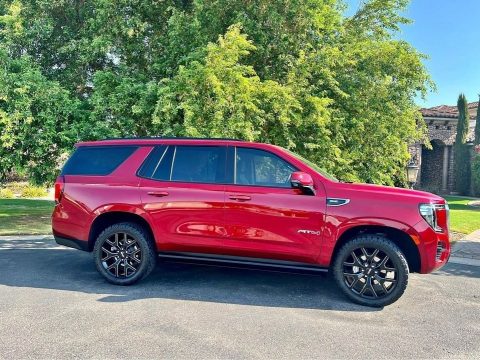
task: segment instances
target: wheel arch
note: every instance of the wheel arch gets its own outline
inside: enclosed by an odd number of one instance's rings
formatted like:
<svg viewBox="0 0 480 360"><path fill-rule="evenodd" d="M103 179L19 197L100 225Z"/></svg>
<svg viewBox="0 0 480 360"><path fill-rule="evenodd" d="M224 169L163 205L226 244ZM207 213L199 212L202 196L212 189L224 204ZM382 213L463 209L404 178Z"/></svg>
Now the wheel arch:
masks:
<svg viewBox="0 0 480 360"><path fill-rule="evenodd" d="M151 226L147 220L139 214L125 211L116 211L110 211L99 214L94 220L91 225L90 228L88 240L88 251L92 252L97 238L103 230L109 226L113 225L117 223L125 222L129 222L137 224L143 227L148 233L150 237L154 243L156 249L155 239L153 231Z"/></svg>
<svg viewBox="0 0 480 360"><path fill-rule="evenodd" d="M384 236L398 246L405 256L406 259L409 266L410 272L420 272L421 268L421 259L418 247L410 235L404 231L393 227L378 225L358 225L345 230L338 239L334 248L332 256L332 264L333 264L338 252L342 246L350 240L361 234L378 234Z"/></svg>

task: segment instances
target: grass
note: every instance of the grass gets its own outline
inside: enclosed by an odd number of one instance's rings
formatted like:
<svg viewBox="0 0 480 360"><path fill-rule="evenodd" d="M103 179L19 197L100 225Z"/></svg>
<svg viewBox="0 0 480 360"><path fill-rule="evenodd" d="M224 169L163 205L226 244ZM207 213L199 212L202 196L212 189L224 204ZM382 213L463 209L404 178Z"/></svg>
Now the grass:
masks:
<svg viewBox="0 0 480 360"><path fill-rule="evenodd" d="M54 201L21 199L0 199L0 235L40 234L51 234L51 224L50 219L54 205Z"/></svg>
<svg viewBox="0 0 480 360"><path fill-rule="evenodd" d="M459 233L468 234L476 230L480 229L480 207L469 206L468 204L473 198L466 198L454 196L445 196L444 198L447 200L450 208L450 226L451 230Z"/></svg>

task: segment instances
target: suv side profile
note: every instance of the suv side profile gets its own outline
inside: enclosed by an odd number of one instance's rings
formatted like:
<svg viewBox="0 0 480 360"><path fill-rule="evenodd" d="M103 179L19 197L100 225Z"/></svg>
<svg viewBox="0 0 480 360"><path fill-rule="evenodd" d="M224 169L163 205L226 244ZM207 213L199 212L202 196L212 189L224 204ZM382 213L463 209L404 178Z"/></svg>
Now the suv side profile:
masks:
<svg viewBox="0 0 480 360"><path fill-rule="evenodd" d="M145 139L115 139L79 143L55 184L56 205L52 217L52 228L57 243L93 253L97 269L109 283L128 286L146 277L154 268L158 257L192 261L253 265L259 267L280 267L292 270L331 271L338 285L349 299L363 305L381 307L395 302L405 292L410 272L429 273L443 266L448 260L450 253L448 221L448 206L444 199L430 193L390 187L339 182L312 163L285 149L273 145L224 139L149 138Z"/></svg>

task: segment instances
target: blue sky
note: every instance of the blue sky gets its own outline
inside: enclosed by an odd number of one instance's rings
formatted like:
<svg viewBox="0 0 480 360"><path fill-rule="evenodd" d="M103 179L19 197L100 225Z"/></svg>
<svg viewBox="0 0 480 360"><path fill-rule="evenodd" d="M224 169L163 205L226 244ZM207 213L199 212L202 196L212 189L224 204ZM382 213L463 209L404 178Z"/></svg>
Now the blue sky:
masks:
<svg viewBox="0 0 480 360"><path fill-rule="evenodd" d="M469 102L477 101L480 90L480 0L412 0L405 16L413 20L413 23L404 27L398 37L407 41L421 52L429 56L425 64L437 87L437 91L429 94L425 103L419 98L418 105L428 107L444 104L454 105L460 92L465 93ZM352 13L359 6L360 0L345 0L349 5L348 13Z"/></svg>

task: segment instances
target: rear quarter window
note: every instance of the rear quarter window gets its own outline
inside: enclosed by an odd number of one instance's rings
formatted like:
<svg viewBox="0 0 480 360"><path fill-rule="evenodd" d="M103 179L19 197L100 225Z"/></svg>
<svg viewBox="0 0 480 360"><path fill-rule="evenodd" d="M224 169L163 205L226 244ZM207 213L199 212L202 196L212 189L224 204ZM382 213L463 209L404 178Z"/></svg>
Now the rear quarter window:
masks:
<svg viewBox="0 0 480 360"><path fill-rule="evenodd" d="M136 146L99 146L89 147L79 147L67 162L62 171L62 175L89 175L98 176L107 175L111 173L127 159L138 147Z"/></svg>

